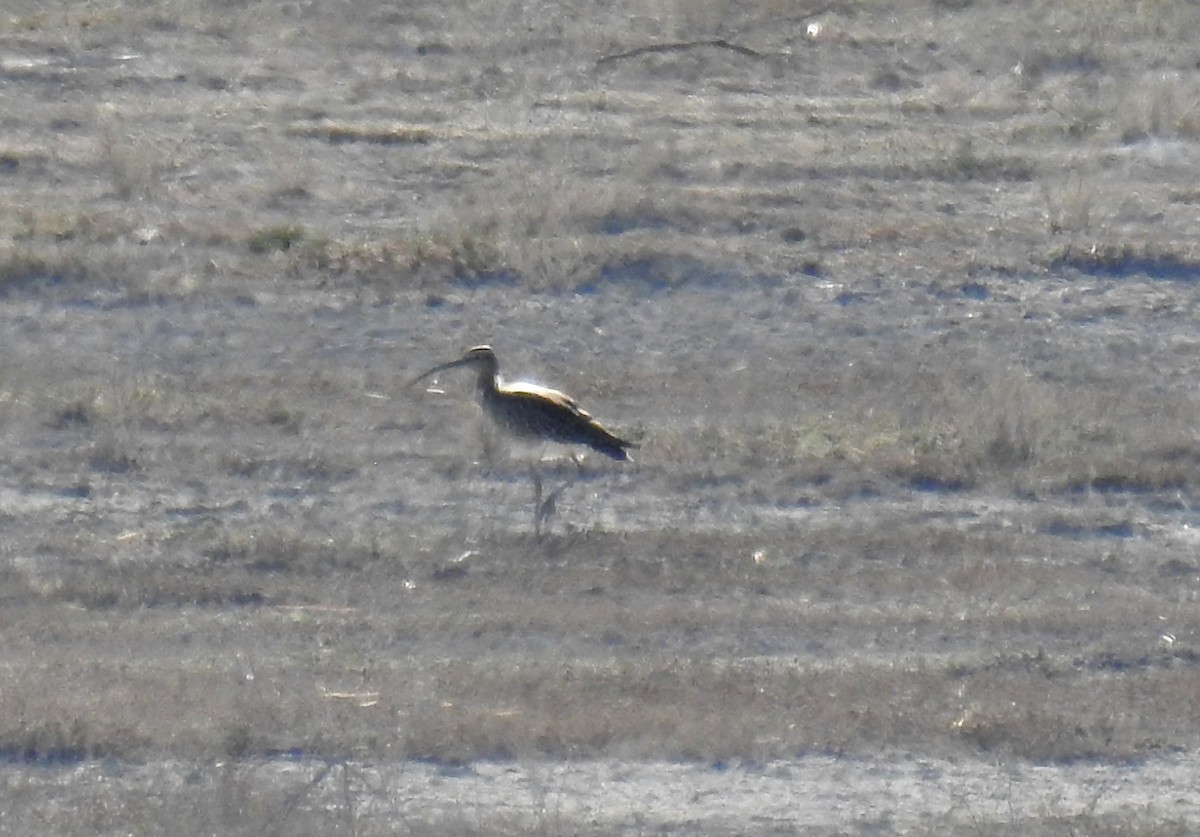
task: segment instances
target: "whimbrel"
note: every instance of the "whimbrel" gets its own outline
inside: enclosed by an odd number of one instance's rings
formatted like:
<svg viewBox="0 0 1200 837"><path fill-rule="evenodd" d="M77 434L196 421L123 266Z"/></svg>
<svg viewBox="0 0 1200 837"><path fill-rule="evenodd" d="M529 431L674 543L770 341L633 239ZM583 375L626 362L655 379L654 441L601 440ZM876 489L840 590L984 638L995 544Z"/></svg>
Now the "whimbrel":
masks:
<svg viewBox="0 0 1200 837"><path fill-rule="evenodd" d="M483 409L494 422L513 436L527 441L556 443L586 446L615 460L622 461L629 459L626 450L637 445L615 435L602 426L571 397L559 391L528 382L504 382L500 377L498 360L491 346L481 345L470 349L460 358L434 367L413 379L410 386L439 372L461 367L475 369ZM562 486L543 501L541 477L535 467L533 474L535 489L535 524L539 533L542 522L553 514L556 497L568 486Z"/></svg>

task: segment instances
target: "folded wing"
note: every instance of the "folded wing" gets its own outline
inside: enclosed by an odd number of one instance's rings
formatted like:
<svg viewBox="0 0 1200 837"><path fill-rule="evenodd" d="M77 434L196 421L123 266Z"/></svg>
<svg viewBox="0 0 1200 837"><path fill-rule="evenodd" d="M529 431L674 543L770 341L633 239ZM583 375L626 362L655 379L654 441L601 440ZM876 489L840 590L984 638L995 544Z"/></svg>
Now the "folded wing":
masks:
<svg viewBox="0 0 1200 837"><path fill-rule="evenodd" d="M559 391L526 382L505 383L497 392L497 403L492 405L494 417L516 435L545 439L566 444L583 444L616 460L628 459L626 449L634 447L632 443L618 437L607 430L569 396Z"/></svg>

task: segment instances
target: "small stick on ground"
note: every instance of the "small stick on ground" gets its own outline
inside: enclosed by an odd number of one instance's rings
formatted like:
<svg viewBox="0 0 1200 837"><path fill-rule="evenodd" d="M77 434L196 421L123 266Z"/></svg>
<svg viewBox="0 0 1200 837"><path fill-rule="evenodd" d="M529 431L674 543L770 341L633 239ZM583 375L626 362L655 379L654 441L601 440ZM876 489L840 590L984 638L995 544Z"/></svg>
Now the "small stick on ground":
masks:
<svg viewBox="0 0 1200 837"><path fill-rule="evenodd" d="M709 47L729 50L744 56L761 59L777 55L777 53L764 53L722 38L653 44L635 48L622 52L602 56L596 63L597 67L620 60L638 57L642 55L657 53L682 52L700 48ZM836 0L807 13L802 19L807 19L827 12L839 4Z"/></svg>
<svg viewBox="0 0 1200 837"><path fill-rule="evenodd" d="M647 54L657 53L680 52L703 47L710 47L727 49L748 57L763 58L765 54L747 47L730 42L724 39L710 39L697 41L664 43L648 45L632 49L624 52L607 55L598 59L597 66L623 59L632 58Z"/></svg>

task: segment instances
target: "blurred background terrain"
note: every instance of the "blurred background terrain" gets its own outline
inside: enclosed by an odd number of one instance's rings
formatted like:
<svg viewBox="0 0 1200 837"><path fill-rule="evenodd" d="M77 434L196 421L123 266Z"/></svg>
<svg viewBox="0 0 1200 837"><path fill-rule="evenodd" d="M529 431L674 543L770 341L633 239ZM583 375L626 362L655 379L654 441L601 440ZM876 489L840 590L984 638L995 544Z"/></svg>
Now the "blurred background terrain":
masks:
<svg viewBox="0 0 1200 837"><path fill-rule="evenodd" d="M1 780L11 834L840 833L856 824L875 833L1185 834L1200 815L1194 783L1200 685L1196 287L1200 272L1200 15L1191 2L929 0L886 2L442 2L10 2L0 16L0 526ZM642 441L632 464L586 461L542 538L534 535L527 458L480 422L469 377L446 375L435 392L404 387L411 376L479 342L494 343L506 372L566 389L609 426ZM575 464L543 463L551 479L575 479Z"/></svg>

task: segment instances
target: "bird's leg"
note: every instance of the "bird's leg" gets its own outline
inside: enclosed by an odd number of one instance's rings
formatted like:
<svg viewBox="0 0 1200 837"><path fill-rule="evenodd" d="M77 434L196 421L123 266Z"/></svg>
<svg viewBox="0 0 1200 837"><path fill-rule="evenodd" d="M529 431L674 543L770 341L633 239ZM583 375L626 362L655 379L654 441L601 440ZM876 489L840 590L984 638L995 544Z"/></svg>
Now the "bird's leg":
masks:
<svg viewBox="0 0 1200 837"><path fill-rule="evenodd" d="M536 509L540 505L543 487L540 472L535 468L531 468L531 478L533 482L534 490L534 505Z"/></svg>
<svg viewBox="0 0 1200 837"><path fill-rule="evenodd" d="M566 481L547 495L543 497L543 485L541 474L535 469L534 474L535 496L535 530L540 538L542 525L550 520L557 512L557 502L566 490L576 482L578 477Z"/></svg>
<svg viewBox="0 0 1200 837"><path fill-rule="evenodd" d="M570 458L576 467L576 474L550 493L544 500L542 500L540 474L538 478L535 511L539 533L541 523L550 519L556 512L557 501L567 489L574 485L583 475L583 460L572 454Z"/></svg>
<svg viewBox="0 0 1200 837"><path fill-rule="evenodd" d="M543 500L543 483L541 475L538 469L534 467L531 472L534 485L534 512L535 534L540 539L542 532L542 525L556 512L556 501L559 491L553 492Z"/></svg>
<svg viewBox="0 0 1200 837"><path fill-rule="evenodd" d="M572 453L570 458L576 469L576 474L544 497L544 486L542 476L537 466L530 469L534 485L534 504L535 530L540 538L543 524L547 522L557 513L557 502L564 492L582 478L584 471L584 460Z"/></svg>

